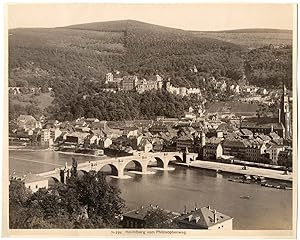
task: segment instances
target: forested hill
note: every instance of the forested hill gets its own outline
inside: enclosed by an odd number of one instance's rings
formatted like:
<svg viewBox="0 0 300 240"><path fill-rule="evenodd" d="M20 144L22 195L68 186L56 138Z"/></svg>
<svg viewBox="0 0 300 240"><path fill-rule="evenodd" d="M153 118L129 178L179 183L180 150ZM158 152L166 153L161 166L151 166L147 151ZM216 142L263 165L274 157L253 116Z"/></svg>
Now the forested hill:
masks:
<svg viewBox="0 0 300 240"><path fill-rule="evenodd" d="M292 87L292 46L287 46L275 49L273 45L263 47L252 50L247 54L245 64L245 72L250 83L258 86L267 87L273 87L278 88L282 86L282 81L290 90Z"/></svg>
<svg viewBox="0 0 300 240"><path fill-rule="evenodd" d="M71 81L81 81L85 79L103 81L105 74L113 69L121 71L125 74L136 74L141 77L146 77L159 73L165 77L171 77L173 84L190 87L199 86L199 75L213 75L239 79L242 64L240 54L241 48L237 45L209 38L200 38L186 31L164 27L129 20L127 21L117 21L76 25L62 28L40 29L15 29L10 31L9 42L9 69L11 84L19 84L20 80L25 80L31 85L37 86L45 83L53 87L61 80L66 84ZM195 65L199 70L198 76L191 74L190 69Z"/></svg>
<svg viewBox="0 0 300 240"><path fill-rule="evenodd" d="M82 99L84 95L95 95L99 93L99 88L103 87L106 73L116 70L120 71L121 75L134 74L141 78L148 78L158 73L165 79L170 78L173 85L178 86L206 88L203 96L209 101L213 101L216 93L208 90L204 84L203 78L214 77L219 81L226 81L228 85L238 82L245 72L253 84L269 87L269 79L273 86L278 86L284 76L285 80L290 81L287 75L291 72L291 48L277 48L266 50L251 51L243 45L228 42L226 38L217 39L213 37L200 35L187 31L129 20L74 25L65 27L53 28L9 29L9 86L15 86L52 87L54 91L54 99L50 108L57 113L64 112L67 116L60 116L61 119L72 119L81 113L79 106L86 110L85 115L92 116L97 110L100 117L105 115L108 120L125 118L124 112L115 110L120 102L127 102L123 99L129 98L128 103L123 109L127 109L142 102L143 96L130 93L126 94L118 93L112 97L118 100L112 107L100 111L92 106L109 98L108 94L102 94L103 98L91 98L87 100L89 108L84 108L85 104ZM170 105L148 112L144 109L151 109L148 105L156 106L165 100L162 93L153 93L153 102L146 104L140 108L134 108L129 118L139 117L143 118L154 117L158 114L171 117L180 115L186 108L191 99L186 99L179 105L180 99L169 96ZM10 103L10 109L18 109L15 104ZM282 75L281 69L290 69ZM118 117L112 114L119 112ZM169 109L177 109L170 113ZM270 56L273 61L268 61ZM240 39L246 35L240 35Z"/></svg>

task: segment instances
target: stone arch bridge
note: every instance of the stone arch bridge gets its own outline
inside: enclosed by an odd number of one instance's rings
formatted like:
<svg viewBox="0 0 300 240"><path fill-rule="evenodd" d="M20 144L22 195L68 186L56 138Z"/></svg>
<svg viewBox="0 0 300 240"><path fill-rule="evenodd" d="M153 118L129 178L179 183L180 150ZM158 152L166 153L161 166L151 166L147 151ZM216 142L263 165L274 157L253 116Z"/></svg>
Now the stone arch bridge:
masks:
<svg viewBox="0 0 300 240"><path fill-rule="evenodd" d="M192 160L196 160L198 153L191 153L185 154L178 152L160 152L150 153L138 152L133 155L122 157L116 157L99 160L91 161L84 163L79 163L77 167L78 171L88 172L92 170L99 171L106 166L110 166L111 170L111 175L120 178L126 178L125 171L126 167L131 163L135 164L134 165L134 172L142 174L148 174L147 168L156 160L156 167L161 170L169 170L170 168L168 167L170 162L189 162ZM61 169L57 168L55 170L38 174L40 176L48 178L53 178L59 180L61 179L61 172L63 169L65 173L69 170L71 170L71 166L67 166Z"/></svg>

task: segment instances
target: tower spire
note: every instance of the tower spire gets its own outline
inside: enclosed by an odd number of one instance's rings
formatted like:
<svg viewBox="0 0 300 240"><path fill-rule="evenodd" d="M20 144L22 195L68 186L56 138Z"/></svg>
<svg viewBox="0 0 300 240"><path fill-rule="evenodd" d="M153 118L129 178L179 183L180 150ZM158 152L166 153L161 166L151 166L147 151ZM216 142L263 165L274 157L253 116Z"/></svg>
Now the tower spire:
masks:
<svg viewBox="0 0 300 240"><path fill-rule="evenodd" d="M282 81L283 91L283 95L284 97L287 93L286 87L284 81Z"/></svg>
<svg viewBox="0 0 300 240"><path fill-rule="evenodd" d="M289 96L288 96L286 87L284 81L282 81L282 86L283 90L281 100L280 107L280 111L279 118L280 116L280 121L283 125L285 129L285 134L284 138L289 138L290 134L290 130L291 128L290 123L291 125L290 118L289 100Z"/></svg>

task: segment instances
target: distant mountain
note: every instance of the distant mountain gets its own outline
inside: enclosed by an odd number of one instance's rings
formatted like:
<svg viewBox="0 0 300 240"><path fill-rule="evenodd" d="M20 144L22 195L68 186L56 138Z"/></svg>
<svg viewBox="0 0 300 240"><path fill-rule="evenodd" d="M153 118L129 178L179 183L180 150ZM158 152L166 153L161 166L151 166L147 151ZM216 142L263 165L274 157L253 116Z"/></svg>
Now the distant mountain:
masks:
<svg viewBox="0 0 300 240"><path fill-rule="evenodd" d="M282 77L286 77L286 81L290 81L290 70L285 72L280 69L291 69L291 48L259 49L251 52L249 48L255 48L264 45L290 43L291 39L290 33L266 32L228 32L214 33L186 31L130 20L94 23L89 23L56 28L34 28L9 30L9 86L17 86L52 87L54 92L54 99L47 111L53 113L55 118L71 120L82 115L90 117L95 116L106 120L121 119L133 119L137 117L154 117L158 114L173 117L179 116L192 103L189 98L180 98L164 92L146 93L141 96L136 93L104 93L99 88L108 87L104 83L106 73L118 70L123 75L133 74L141 78L149 78L158 73L165 79L171 78L171 83L175 86L196 87L204 89L203 94L207 101L213 101L218 93L213 82L203 80L213 76L219 81L226 81L229 85L238 83L244 74L248 75L251 83L266 87L271 81L273 86L278 86L281 81ZM33 112L40 112L35 103L25 109L17 105L18 95L14 99L10 99L10 108L16 116ZM93 96L86 101L82 96ZM194 99L198 105L200 100Z"/></svg>
<svg viewBox="0 0 300 240"><path fill-rule="evenodd" d="M129 31L143 33L155 32L158 33L167 33L188 34L188 32L180 29L173 28L152 24L134 20L118 20L116 21L96 22L92 23L88 23L73 25L65 27L63 28L76 29L89 30L105 32L120 32Z"/></svg>
<svg viewBox="0 0 300 240"><path fill-rule="evenodd" d="M84 80L96 80L102 83L106 73L115 69L119 70L125 74L135 74L141 77L148 77L158 73L166 77L170 77L175 85L190 86L199 86L199 80L189 74L191 68L195 65L199 71L207 75L215 74L220 76L238 78L237 70L243 65L240 57L242 49L238 45L211 38L199 37L187 31L176 29L130 20L116 21L82 24L56 28L18 29L9 30L9 73L11 85L18 85L20 81L26 80L30 85L37 86L45 84L55 88L58 82L64 82L60 85L66 85Z"/></svg>

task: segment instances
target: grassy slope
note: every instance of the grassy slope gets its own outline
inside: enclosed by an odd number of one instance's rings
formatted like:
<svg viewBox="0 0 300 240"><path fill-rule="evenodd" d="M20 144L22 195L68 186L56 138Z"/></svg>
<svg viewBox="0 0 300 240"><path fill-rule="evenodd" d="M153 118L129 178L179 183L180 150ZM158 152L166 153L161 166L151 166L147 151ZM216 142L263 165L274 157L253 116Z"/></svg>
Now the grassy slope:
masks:
<svg viewBox="0 0 300 240"><path fill-rule="evenodd" d="M41 93L40 95L36 96L33 94L29 94L14 96L16 95L10 96L10 98L13 104L18 104L22 106L25 106L30 104L31 103L37 103L37 104L41 110L43 110L49 106L50 106L52 102L55 99L49 94L51 93Z"/></svg>
<svg viewBox="0 0 300 240"><path fill-rule="evenodd" d="M207 112L210 113L218 112L219 113L225 113L229 111L235 113L242 113L256 114L256 110L258 109L258 105L256 104L241 103L237 102L227 101L229 102L219 102L213 103L208 107Z"/></svg>

